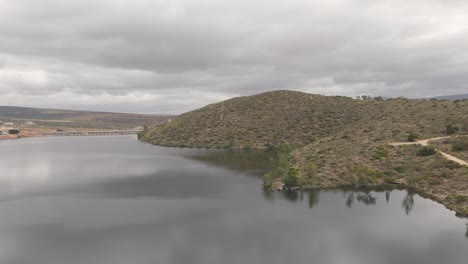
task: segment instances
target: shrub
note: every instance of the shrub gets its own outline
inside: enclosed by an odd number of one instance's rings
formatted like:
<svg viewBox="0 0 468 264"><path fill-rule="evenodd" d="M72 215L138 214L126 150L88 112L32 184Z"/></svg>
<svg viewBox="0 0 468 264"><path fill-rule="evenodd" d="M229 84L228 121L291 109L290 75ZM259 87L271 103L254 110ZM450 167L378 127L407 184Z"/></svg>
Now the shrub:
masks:
<svg viewBox="0 0 468 264"><path fill-rule="evenodd" d="M297 174L293 169L289 170L288 175L284 180L285 187L289 188L294 187L300 186L299 185L299 178Z"/></svg>
<svg viewBox="0 0 468 264"><path fill-rule="evenodd" d="M316 168L314 164L312 163L308 163L307 170L307 174L306 174L308 179L314 179L316 175Z"/></svg>
<svg viewBox="0 0 468 264"><path fill-rule="evenodd" d="M419 135L413 132L411 132L409 133L407 138L408 142L413 142L417 141L417 140L419 137Z"/></svg>
<svg viewBox="0 0 468 264"><path fill-rule="evenodd" d="M424 146L420 148L419 149L417 153L418 156L426 156L433 155L437 152L435 148L431 146Z"/></svg>
<svg viewBox="0 0 468 264"><path fill-rule="evenodd" d="M462 167L462 165L460 165L460 164L453 161L446 161L445 163L445 167L450 170L458 169Z"/></svg>
<svg viewBox="0 0 468 264"><path fill-rule="evenodd" d="M273 175L272 177L271 173L267 173L263 175L263 184L264 188L271 188L273 183Z"/></svg>
<svg viewBox="0 0 468 264"><path fill-rule="evenodd" d="M452 150L455 151L464 151L468 150L468 138L459 138L454 141L452 145Z"/></svg>
<svg viewBox="0 0 468 264"><path fill-rule="evenodd" d="M373 153L372 158L376 160L379 160L385 157L388 157L389 154L387 150L383 149L378 149Z"/></svg>
<svg viewBox="0 0 468 264"><path fill-rule="evenodd" d="M20 131L17 129L12 129L8 130L9 135L10 134L14 134L13 135L19 134Z"/></svg>
<svg viewBox="0 0 468 264"><path fill-rule="evenodd" d="M397 166L393 169L399 173L403 173L407 172L410 168L408 166L400 165L402 166Z"/></svg>
<svg viewBox="0 0 468 264"><path fill-rule="evenodd" d="M468 132L468 119L463 122L462 131L464 132Z"/></svg>
<svg viewBox="0 0 468 264"><path fill-rule="evenodd" d="M453 134L454 134L459 131L459 127L453 124L449 124L447 125L446 126L446 134L450 135Z"/></svg>
<svg viewBox="0 0 468 264"><path fill-rule="evenodd" d="M457 203L460 203L468 201L468 196L464 195L455 195L454 198Z"/></svg>
<svg viewBox="0 0 468 264"><path fill-rule="evenodd" d="M384 179L385 183L390 184L392 184L396 182L397 181L397 177L393 176L388 176L384 177Z"/></svg>

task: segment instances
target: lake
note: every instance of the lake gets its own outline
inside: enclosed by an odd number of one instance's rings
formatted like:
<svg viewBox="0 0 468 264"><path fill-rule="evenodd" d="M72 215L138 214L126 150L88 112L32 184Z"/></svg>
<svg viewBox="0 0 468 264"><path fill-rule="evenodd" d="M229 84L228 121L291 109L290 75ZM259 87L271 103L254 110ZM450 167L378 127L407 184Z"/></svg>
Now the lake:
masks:
<svg viewBox="0 0 468 264"><path fill-rule="evenodd" d="M405 190L380 191L336 190L302 192L264 192L261 188L261 174L270 167L270 155L260 152L251 152L165 148L138 142L135 136L117 136L113 137L53 137L0 141L0 264L152 264L156 263L199 264L311 263L328 264L452 263L468 264L468 245L467 220L461 219L441 205Z"/></svg>

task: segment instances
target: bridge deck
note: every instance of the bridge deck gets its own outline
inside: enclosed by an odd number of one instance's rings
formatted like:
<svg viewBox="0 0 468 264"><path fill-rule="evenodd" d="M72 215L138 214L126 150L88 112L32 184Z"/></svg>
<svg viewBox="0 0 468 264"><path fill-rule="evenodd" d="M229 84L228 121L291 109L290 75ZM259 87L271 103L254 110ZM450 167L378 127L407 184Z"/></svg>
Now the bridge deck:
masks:
<svg viewBox="0 0 468 264"><path fill-rule="evenodd" d="M136 134L142 130L110 130L108 131L63 131L49 132L44 135L49 136L98 136L117 135L125 135Z"/></svg>

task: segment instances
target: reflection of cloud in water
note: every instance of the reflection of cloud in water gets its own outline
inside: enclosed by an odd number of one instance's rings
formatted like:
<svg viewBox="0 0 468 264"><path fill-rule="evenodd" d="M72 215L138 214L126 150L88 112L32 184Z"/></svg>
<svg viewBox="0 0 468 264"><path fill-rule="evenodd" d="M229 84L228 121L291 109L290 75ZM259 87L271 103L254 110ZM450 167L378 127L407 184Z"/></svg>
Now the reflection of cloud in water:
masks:
<svg viewBox="0 0 468 264"><path fill-rule="evenodd" d="M42 162L25 162L21 160L17 160L12 162L9 162L8 166L2 167L2 172L0 175L0 186L2 186L1 190L2 194L15 194L22 191L32 188L40 188L45 185L48 181L50 176L50 165L48 161Z"/></svg>
<svg viewBox="0 0 468 264"><path fill-rule="evenodd" d="M79 229L112 228L117 226L142 225L157 223L161 225L166 223L183 222L186 217L198 217L220 208L220 204L214 199L197 198L187 199L182 197L178 198L143 199L93 199L93 197L71 196L60 196L60 200L53 197L35 197L25 200L19 200L6 203L1 203L2 214L10 216L8 217L0 217L0 231L6 227L12 228L17 227L21 228L25 226L40 225L47 223L61 223L62 227L72 229Z"/></svg>
<svg viewBox="0 0 468 264"><path fill-rule="evenodd" d="M36 191L46 189L52 189L74 185L86 184L101 181L107 179L134 178L145 175L158 173L160 165L150 161L140 160L119 160L113 159L91 160L84 162L73 160L67 160L60 162L45 159L43 160L33 160L16 162L10 166L4 168L0 177L0 185L7 189L2 191L4 196L5 191L23 192Z"/></svg>
<svg viewBox="0 0 468 264"><path fill-rule="evenodd" d="M137 177L127 178L108 179L101 181L95 182L75 188L72 187L62 190L67 193L84 193L89 195L116 198L160 197L180 197L182 198L215 196L226 189L227 182L221 177L213 173L192 171L190 174L182 170L174 170L170 171L162 171L155 174Z"/></svg>

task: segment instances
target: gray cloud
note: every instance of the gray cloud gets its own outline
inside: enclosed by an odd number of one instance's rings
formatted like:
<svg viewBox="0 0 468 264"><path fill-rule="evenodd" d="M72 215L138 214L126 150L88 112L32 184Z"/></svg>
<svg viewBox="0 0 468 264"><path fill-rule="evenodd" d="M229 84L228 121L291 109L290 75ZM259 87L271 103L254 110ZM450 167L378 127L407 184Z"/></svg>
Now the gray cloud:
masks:
<svg viewBox="0 0 468 264"><path fill-rule="evenodd" d="M0 0L0 104L49 107L154 113L178 113L234 96L251 94L276 89L291 89L323 94L338 94L351 96L361 94L417 97L467 92L468 74L468 4L464 1L419 0L413 1L359 1L341 0L319 1L296 0L282 1L248 0L224 1L196 0L134 0L130 1L100 0L63 1L57 0L29 1L25 0Z"/></svg>

